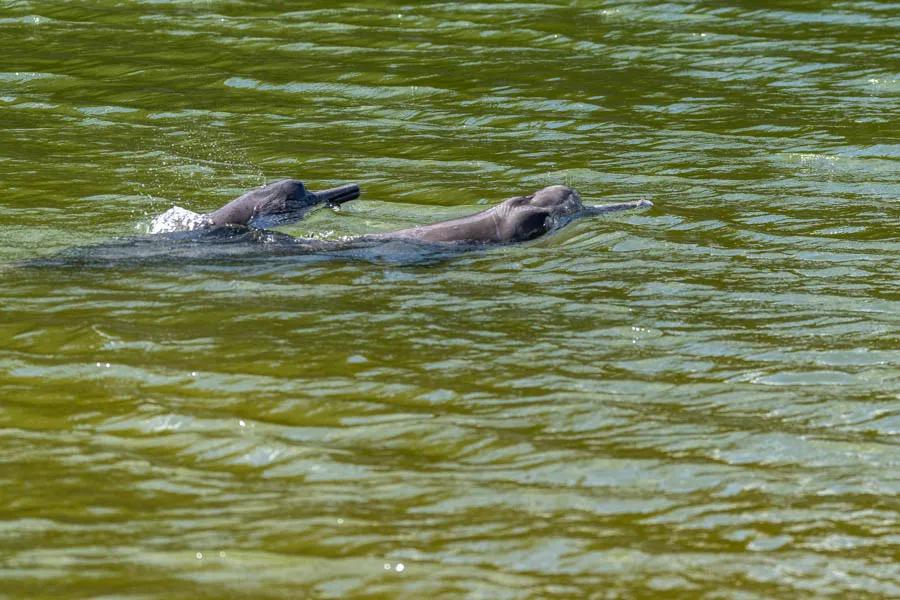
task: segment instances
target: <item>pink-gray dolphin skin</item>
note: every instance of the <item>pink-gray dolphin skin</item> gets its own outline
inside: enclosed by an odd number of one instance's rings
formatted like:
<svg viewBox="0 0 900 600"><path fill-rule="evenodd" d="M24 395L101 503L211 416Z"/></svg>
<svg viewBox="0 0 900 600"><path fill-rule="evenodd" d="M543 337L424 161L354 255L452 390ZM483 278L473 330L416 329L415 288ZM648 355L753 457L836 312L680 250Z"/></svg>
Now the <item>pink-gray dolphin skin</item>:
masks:
<svg viewBox="0 0 900 600"><path fill-rule="evenodd" d="M321 204L335 206L360 197L360 187L355 184L348 184L320 192L312 192L307 190L301 181L293 179L285 179L249 191L218 209L203 216L211 226L240 225L264 228L287 224L301 219L314 207Z"/></svg>
<svg viewBox="0 0 900 600"><path fill-rule="evenodd" d="M579 194L572 188L561 185L554 185L540 190L530 195L510 198L493 207L475 214L460 218L368 237L384 239L410 239L432 242L510 243L530 240L562 227L577 217L620 210L652 206L651 202L644 200L601 206L585 206Z"/></svg>
<svg viewBox="0 0 900 600"><path fill-rule="evenodd" d="M316 206L322 204L336 206L360 196L359 185L347 184L322 192L309 192L300 181L290 179L280 181L249 191L215 211L202 215L175 207L160 217L176 209L188 214L164 225L169 228L152 235L117 239L105 244L73 248L54 256L25 263L31 266L107 266L128 263L147 264L194 260L204 262L277 256L325 255L331 257L406 264L438 260L479 247L532 240L564 226L576 218L619 210L653 206L649 201L643 200L600 206L584 205L577 191L562 185L546 187L530 195L511 198L483 211L464 217L396 231L332 240L297 238L264 228L297 221Z"/></svg>
<svg viewBox="0 0 900 600"><path fill-rule="evenodd" d="M563 226L578 217L620 210L653 206L646 200L599 206L585 206L579 194L571 187L555 185L540 190L530 195L510 198L493 207L469 216L402 230L365 236L366 239L407 239L435 243L461 242L478 243L505 243L531 240ZM348 184L321 192L309 192L299 180L286 179L251 190L220 208L204 216L211 226L240 225L262 228L289 223L300 219L314 207L320 204L335 206L359 197L361 188L355 184Z"/></svg>

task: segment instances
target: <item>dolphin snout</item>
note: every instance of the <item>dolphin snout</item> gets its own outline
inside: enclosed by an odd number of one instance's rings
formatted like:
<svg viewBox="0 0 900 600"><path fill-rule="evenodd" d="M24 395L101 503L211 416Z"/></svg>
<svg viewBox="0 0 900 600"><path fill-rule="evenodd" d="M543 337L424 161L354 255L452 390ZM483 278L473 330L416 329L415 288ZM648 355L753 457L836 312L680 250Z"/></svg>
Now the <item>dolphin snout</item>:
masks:
<svg viewBox="0 0 900 600"><path fill-rule="evenodd" d="M312 193L317 203L324 203L331 206L338 206L345 202L357 199L360 195L360 188L358 184L346 184L338 187L322 191Z"/></svg>
<svg viewBox="0 0 900 600"><path fill-rule="evenodd" d="M650 200L644 199L639 200L607 205L588 205L584 207L583 214L588 216L602 214L622 210L646 208L654 206Z"/></svg>

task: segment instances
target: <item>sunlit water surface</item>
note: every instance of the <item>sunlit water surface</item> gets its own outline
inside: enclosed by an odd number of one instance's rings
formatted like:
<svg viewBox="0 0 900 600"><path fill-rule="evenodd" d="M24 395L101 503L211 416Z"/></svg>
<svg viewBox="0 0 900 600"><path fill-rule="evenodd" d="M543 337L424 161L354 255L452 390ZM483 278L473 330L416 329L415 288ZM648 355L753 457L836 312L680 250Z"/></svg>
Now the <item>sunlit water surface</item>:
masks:
<svg viewBox="0 0 900 600"><path fill-rule="evenodd" d="M900 45L900 3L885 1L787 2L448 2L444 3L204 1L0 1L0 524L0 597L255 598L879 598L900 596L900 296ZM333 239L462 215L551 183L568 183L594 203L652 198L651 210L582 221L534 243L445 256L401 248L343 256L284 253L261 237L206 251L177 246L120 260L109 241L145 231L150 218L176 203L202 213L267 180L302 177L313 189L359 181L365 196L339 212L323 210L281 233Z"/></svg>

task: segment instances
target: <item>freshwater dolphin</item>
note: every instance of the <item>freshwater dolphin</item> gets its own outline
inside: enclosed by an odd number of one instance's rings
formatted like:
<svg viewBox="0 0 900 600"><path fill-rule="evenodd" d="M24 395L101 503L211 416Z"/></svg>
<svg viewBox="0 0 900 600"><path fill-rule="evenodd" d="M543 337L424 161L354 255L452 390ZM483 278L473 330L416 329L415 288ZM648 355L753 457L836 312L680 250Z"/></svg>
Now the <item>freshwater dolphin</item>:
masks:
<svg viewBox="0 0 900 600"><path fill-rule="evenodd" d="M584 205L580 195L572 188L562 185L554 185L542 189L530 195L510 198L493 207L469 216L381 234L364 236L373 239L411 239L434 243L465 242L480 244L521 242L533 239L560 228L579 217L621 210L653 206L649 200L640 200L616 204L597 206Z"/></svg>
<svg viewBox="0 0 900 600"><path fill-rule="evenodd" d="M319 192L308 191L303 182L295 179L284 179L250 190L216 210L205 214L198 214L176 206L155 218L150 225L150 233L164 233L180 230L191 230L229 226L250 226L260 229L289 224L300 220L316 206L323 205L334 207L359 197L361 188L356 184L347 184Z"/></svg>
<svg viewBox="0 0 900 600"><path fill-rule="evenodd" d="M651 202L643 200L600 206L584 205L580 195L572 188L562 185L554 185L542 189L530 195L510 198L493 207L465 217L385 233L360 236L362 240L406 239L432 243L466 242L478 244L519 242L534 239L564 226L575 218L620 210L652 206ZM198 218L189 229L229 226L250 226L259 229L286 224L301 219L315 206L322 204L334 207L359 197L361 188L356 184L347 184L321 192L308 192L303 183L293 179L286 179L251 190L214 211L203 215L189 214Z"/></svg>
<svg viewBox="0 0 900 600"><path fill-rule="evenodd" d="M614 211L652 206L651 202L644 200L597 206L585 205L575 189L560 185L546 187L529 195L510 198L490 208L468 216L405 229L332 240L295 237L265 228L297 221L318 205L337 206L358 197L361 189L355 184L347 184L321 192L310 192L299 180L287 179L251 190L212 212L200 214L176 207L155 218L150 227L151 235L120 238L98 245L72 248L50 257L28 261L30 266L89 266L106 267L125 264L220 263L224 261L302 257L326 260L332 258L408 264L445 260L465 250L532 240L563 227L576 218Z"/></svg>
<svg viewBox="0 0 900 600"><path fill-rule="evenodd" d="M252 225L258 228L264 228L286 224L302 219L312 208L321 204L336 206L359 197L361 188L356 184L347 184L320 192L307 191L302 181L291 179L285 179L249 191L218 209L203 216L212 226L233 225Z"/></svg>

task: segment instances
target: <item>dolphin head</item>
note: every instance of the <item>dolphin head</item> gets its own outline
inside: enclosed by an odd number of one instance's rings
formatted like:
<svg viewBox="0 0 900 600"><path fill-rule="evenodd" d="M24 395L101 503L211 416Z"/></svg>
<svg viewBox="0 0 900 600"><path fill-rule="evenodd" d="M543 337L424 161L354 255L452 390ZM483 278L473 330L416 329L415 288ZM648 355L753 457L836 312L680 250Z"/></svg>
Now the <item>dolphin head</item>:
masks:
<svg viewBox="0 0 900 600"><path fill-rule="evenodd" d="M581 213L583 206L580 195L573 189L563 185L554 185L542 189L530 195L511 198L498 205L497 212L502 217L503 231L500 238L511 241L521 241L533 239L565 225Z"/></svg>
<svg viewBox="0 0 900 600"><path fill-rule="evenodd" d="M312 210L321 205L333 207L338 206L344 202L357 198L360 192L358 184L349 184L319 192L313 192L306 189L303 183L298 180L288 179L265 186L263 196L255 207L253 214L248 223L256 228L266 228L287 224L301 220Z"/></svg>
<svg viewBox="0 0 900 600"><path fill-rule="evenodd" d="M256 190L253 206L253 210L247 224L262 229L284 224L302 219L317 205L316 197L306 189L304 183L298 180L288 179L270 184Z"/></svg>
<svg viewBox="0 0 900 600"><path fill-rule="evenodd" d="M580 214L584 208L581 197L574 189L564 185L553 185L540 190L533 195L529 205L545 211L547 220L546 225L548 231L562 227Z"/></svg>
<svg viewBox="0 0 900 600"><path fill-rule="evenodd" d="M497 207L498 214L502 216L504 230L500 237L507 240L516 241L530 240L563 227L574 219L584 216L597 215L612 211L653 206L648 199L609 205L593 206L584 204L580 195L573 189L564 185L553 185L542 189L530 195L510 198Z"/></svg>
<svg viewBox="0 0 900 600"><path fill-rule="evenodd" d="M246 193L205 217L214 225L251 225L258 228L266 228L295 222L302 219L310 210L319 205L335 206L358 197L360 193L359 185L349 184L319 192L312 192L306 189L302 181L291 179L286 179L257 188Z"/></svg>

